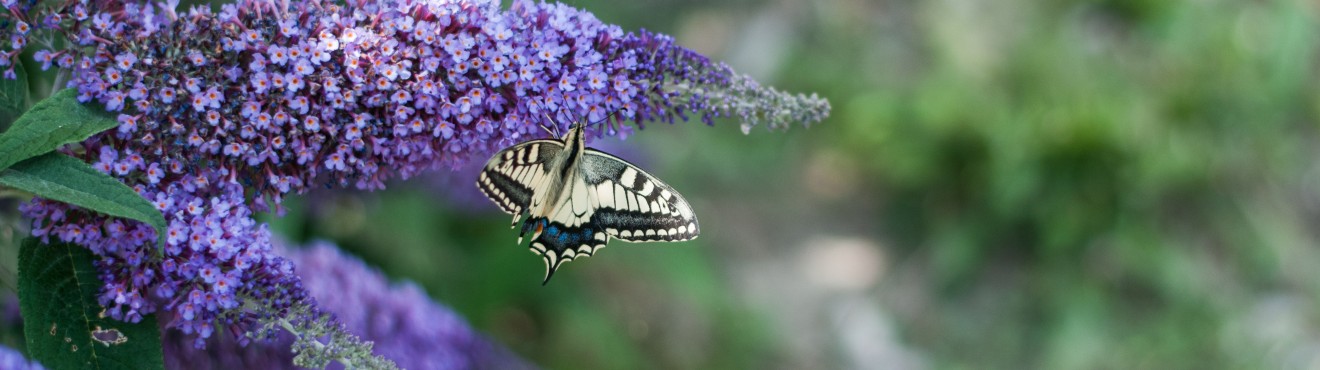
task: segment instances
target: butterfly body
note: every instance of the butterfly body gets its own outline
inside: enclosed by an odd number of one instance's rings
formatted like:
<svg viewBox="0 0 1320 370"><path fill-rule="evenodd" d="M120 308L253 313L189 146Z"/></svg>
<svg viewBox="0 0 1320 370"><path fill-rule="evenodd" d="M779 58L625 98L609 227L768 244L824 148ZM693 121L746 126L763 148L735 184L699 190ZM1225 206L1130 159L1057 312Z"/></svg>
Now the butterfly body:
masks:
<svg viewBox="0 0 1320 370"><path fill-rule="evenodd" d="M590 256L612 239L634 242L645 241L680 241L694 239L699 233L699 226L689 204L672 188L625 160L585 146L585 134L581 125L577 125L559 140L532 140L509 147L495 154L482 170L476 185L493 201L505 211L514 215L512 227L525 215L519 239L530 235L532 251L541 256L546 264L546 283L561 264L581 256Z"/></svg>

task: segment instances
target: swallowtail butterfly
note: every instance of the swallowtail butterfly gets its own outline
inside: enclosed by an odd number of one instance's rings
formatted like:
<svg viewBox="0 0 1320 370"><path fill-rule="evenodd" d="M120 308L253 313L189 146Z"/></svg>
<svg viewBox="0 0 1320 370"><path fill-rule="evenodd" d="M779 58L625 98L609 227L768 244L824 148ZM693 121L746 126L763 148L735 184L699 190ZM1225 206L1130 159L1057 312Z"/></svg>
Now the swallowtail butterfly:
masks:
<svg viewBox="0 0 1320 370"><path fill-rule="evenodd" d="M583 125L575 126L559 140L542 139L524 142L497 152L482 169L477 184L483 193L508 213L514 215L512 228L527 214L517 243L522 243L522 237L531 234L531 250L542 257L546 265L545 284L560 265L575 258L592 255L612 238L630 242L657 241L683 241L697 238L699 231L698 222L689 204L671 187L627 161L604 152L585 147Z"/></svg>

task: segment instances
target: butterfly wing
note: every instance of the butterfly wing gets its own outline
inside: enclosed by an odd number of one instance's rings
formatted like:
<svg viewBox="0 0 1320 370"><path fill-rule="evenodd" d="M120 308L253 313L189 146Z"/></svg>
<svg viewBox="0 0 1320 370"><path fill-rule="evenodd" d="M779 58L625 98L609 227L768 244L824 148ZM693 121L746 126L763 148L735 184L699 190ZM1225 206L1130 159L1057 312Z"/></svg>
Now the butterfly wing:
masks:
<svg viewBox="0 0 1320 370"><path fill-rule="evenodd" d="M591 256L608 242L609 237L604 228L589 221L594 211L590 207L592 194L579 177L572 187L565 202L559 205L550 217L530 217L524 224L523 233L533 233L535 236L530 245L531 250L541 256L546 264L546 273L543 284L549 280L560 265L580 257Z"/></svg>
<svg viewBox="0 0 1320 370"><path fill-rule="evenodd" d="M699 226L690 205L672 188L629 162L604 152L587 148L580 160L577 171L558 178L551 171L559 171L551 161L564 150L563 142L552 140L532 140L500 151L489 160L479 176L478 187L503 210L514 215L514 223L529 210L548 211L546 215L534 214L523 222L522 235L532 234L531 250L543 258L547 268L544 284L563 263L579 257L592 255L612 237L631 242L650 241L680 241L694 239L699 234ZM564 193L549 208L540 203L550 189L559 187L555 180L563 182Z"/></svg>
<svg viewBox="0 0 1320 370"><path fill-rule="evenodd" d="M514 223L523 214L534 207L533 200L541 198L534 195L547 188L545 183L551 180L549 163L563 148L563 143L553 140L532 140L501 150L490 159L482 170L477 183L482 192L506 212L514 215Z"/></svg>
<svg viewBox="0 0 1320 370"><path fill-rule="evenodd" d="M608 235L628 242L657 241L684 241L696 238L700 232L698 222L688 202L670 186L625 160L594 149L587 149L580 165L584 181L592 194L592 204L594 211L590 216L589 224L605 230Z"/></svg>

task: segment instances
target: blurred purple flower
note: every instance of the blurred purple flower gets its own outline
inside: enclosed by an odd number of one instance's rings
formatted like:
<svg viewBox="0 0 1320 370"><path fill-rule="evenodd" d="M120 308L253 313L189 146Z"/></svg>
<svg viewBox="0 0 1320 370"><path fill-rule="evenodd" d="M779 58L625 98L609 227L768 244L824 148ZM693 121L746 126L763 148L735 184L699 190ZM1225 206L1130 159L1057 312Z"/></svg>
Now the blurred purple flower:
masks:
<svg viewBox="0 0 1320 370"><path fill-rule="evenodd" d="M461 318L447 308L432 302L420 288L411 283L391 284L385 276L367 266L356 258L344 254L331 244L324 242L315 242L304 248L292 249L277 247L278 251L299 266L298 273L311 296L317 300L320 308L335 316L348 330L374 342L375 353L395 361L402 369L474 369L484 368L515 369L531 367L504 348L487 340L467 326ZM288 349L294 341L293 336L286 333L269 342L258 342L243 346L232 339L222 336L204 349L196 349L182 334L170 332L165 334L165 360L168 368L216 369L258 368L263 369L293 368L293 355Z"/></svg>
<svg viewBox="0 0 1320 370"><path fill-rule="evenodd" d="M390 177L406 178L440 165L455 167L512 144L543 135L541 125L564 127L586 117L592 136L627 134L626 121L673 121L695 113L705 120L728 115L742 120L744 130L760 121L774 127L818 121L828 115L829 103L817 97L787 94L767 87L675 44L670 37L645 31L626 33L586 12L558 4L516 1L504 12L497 1L415 0L298 1L244 0L222 6L218 14L203 6L176 13L177 2L87 0L39 5L23 1L0 18L42 19L41 28L63 36L69 48L35 54L45 68L52 62L73 72L68 84L82 101L98 101L122 119L120 128L89 138L74 155L119 178L159 207L170 225L163 258L156 258L153 229L139 223L114 220L57 202L37 200L21 208L33 221L33 236L81 244L102 257L97 263L104 286L100 300L113 318L134 321L151 312L161 312L169 326L194 335L197 346L218 330L245 341L245 333L302 306L306 294L288 261L271 251L269 230L254 220L253 213L279 209L284 196L320 186L379 190ZM0 59L3 67L30 43L16 42ZM11 21L0 35L27 38Z"/></svg>
<svg viewBox="0 0 1320 370"><path fill-rule="evenodd" d="M34 361L30 361L24 357L24 355L16 350L0 344L0 369L13 370L22 370L29 369L34 370L45 369L42 365Z"/></svg>

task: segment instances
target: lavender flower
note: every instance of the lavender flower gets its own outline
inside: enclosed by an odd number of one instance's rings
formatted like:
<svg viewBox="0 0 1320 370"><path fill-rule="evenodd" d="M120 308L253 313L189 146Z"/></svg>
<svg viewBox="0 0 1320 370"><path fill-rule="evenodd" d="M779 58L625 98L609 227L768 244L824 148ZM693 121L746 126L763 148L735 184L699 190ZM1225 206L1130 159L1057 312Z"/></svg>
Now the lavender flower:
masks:
<svg viewBox="0 0 1320 370"><path fill-rule="evenodd" d="M440 165L455 167L515 143L542 135L541 125L566 125L581 118L593 123L587 130L594 136L627 134L626 122L673 121L695 113L708 123L715 117L736 116L746 129L759 121L775 127L822 120L830 108L825 100L768 89L675 43L671 37L647 32L625 33L585 12L562 5L518 0L505 12L497 1L391 0L349 2L245 0L223 6L218 14L202 6L177 14L174 2L84 0L72 2L16 4L3 17L39 25L43 33L7 26L0 34L14 40L11 51L0 53L0 68L30 45L55 45L44 37L63 37L70 48L36 52L41 65L65 68L82 101L97 101L119 116L119 128L88 139L74 154L131 186L161 209L169 224L163 258L154 257L154 232L143 224L111 219L56 202L37 200L21 208L33 221L34 236L84 245L101 257L97 267L105 284L100 301L114 318L135 321L146 313L163 312L170 326L195 336L198 347L218 330L241 334L306 306L306 297L290 262L271 252L269 231L252 218L253 213L279 208L283 197L320 185L380 189L390 177L407 177Z"/></svg>
<svg viewBox="0 0 1320 370"><path fill-rule="evenodd" d="M432 303L422 290L410 283L392 284L380 273L369 268L358 259L345 255L330 243L316 242L303 249L276 248L299 266L298 274L304 285L321 309L333 314L350 332L359 333L366 339L373 341L376 353L396 361L399 367L413 369L456 369L489 368L512 369L530 367L504 349L484 339L464 324L461 318L444 307ZM205 349L196 349L181 334L169 333L164 338L166 363L169 368L220 369L243 368L277 369L293 367L294 355L288 349L295 341L292 335L282 333L275 341L244 346L229 338L220 338Z"/></svg>
<svg viewBox="0 0 1320 370"><path fill-rule="evenodd" d="M45 368L35 361L28 361L20 352L0 344L0 369L23 370L29 369L34 370L44 369Z"/></svg>

